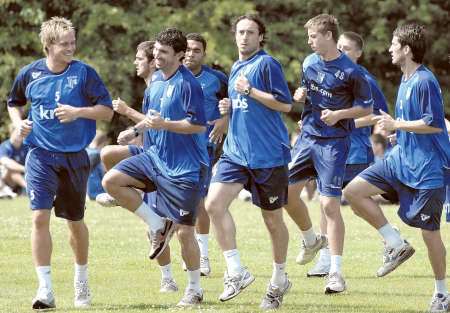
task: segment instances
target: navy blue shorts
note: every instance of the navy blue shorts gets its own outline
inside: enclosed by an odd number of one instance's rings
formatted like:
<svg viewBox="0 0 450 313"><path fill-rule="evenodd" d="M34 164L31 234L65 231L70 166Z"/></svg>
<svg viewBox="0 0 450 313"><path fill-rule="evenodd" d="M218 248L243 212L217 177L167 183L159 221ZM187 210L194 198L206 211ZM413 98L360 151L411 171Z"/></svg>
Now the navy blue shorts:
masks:
<svg viewBox="0 0 450 313"><path fill-rule="evenodd" d="M399 217L408 225L414 227L432 231L440 229L440 223L444 201L444 188L430 189L415 189L405 185L397 179L394 172L389 165L388 160L384 160L377 162L358 175L371 184L384 191L388 199L398 199L400 204L398 212Z"/></svg>
<svg viewBox="0 0 450 313"><path fill-rule="evenodd" d="M144 151L143 147L135 145L128 145L128 149L131 156L137 155L144 152Z"/></svg>
<svg viewBox="0 0 450 313"><path fill-rule="evenodd" d="M205 177L204 182L201 193L203 198L207 196L212 177L212 171L213 163L215 159L215 146L208 146L207 148L209 159L209 167Z"/></svg>
<svg viewBox="0 0 450 313"><path fill-rule="evenodd" d="M371 165L369 164L347 164L346 166L343 184L343 187L341 188L345 188L348 184L352 180L357 176L363 171Z"/></svg>
<svg viewBox="0 0 450 313"><path fill-rule="evenodd" d="M288 170L287 166L282 166L271 168L251 169L235 163L230 160L226 155L222 155L217 164L217 169L215 174L212 179L212 183L216 182L227 183L238 183L243 184L245 189L249 191L252 195L252 201L254 205L266 210L273 210L281 208L287 203L288 175Z"/></svg>
<svg viewBox="0 0 450 313"><path fill-rule="evenodd" d="M316 178L318 190L321 195L329 197L340 197L342 194L342 187L344 179L346 163L350 145L350 140L348 137L340 138L323 138L315 137L302 133L297 140L292 151L292 161L289 165L289 184L295 184L301 181L307 180L312 178Z"/></svg>
<svg viewBox="0 0 450 313"><path fill-rule="evenodd" d="M194 182L179 180L172 180L164 176L158 168L149 153L144 152L121 161L113 168L144 183L146 186L143 190L150 193L147 201L158 215L165 217L179 224L194 226L197 213L197 207L201 198L201 191L206 171L206 167L200 172L200 182Z"/></svg>
<svg viewBox="0 0 450 313"><path fill-rule="evenodd" d="M25 165L26 169L27 192L29 197L32 210L55 208L55 216L74 221L82 220L84 216L87 185L90 169L90 163L89 158L85 150L73 153L53 152L41 148L35 147L30 149Z"/></svg>

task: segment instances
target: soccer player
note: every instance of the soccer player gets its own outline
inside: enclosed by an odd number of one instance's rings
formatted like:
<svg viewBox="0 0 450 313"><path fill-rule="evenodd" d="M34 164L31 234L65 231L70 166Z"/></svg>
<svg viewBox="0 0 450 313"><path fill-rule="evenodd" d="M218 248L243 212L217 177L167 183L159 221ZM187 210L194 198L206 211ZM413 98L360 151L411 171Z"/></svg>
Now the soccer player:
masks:
<svg viewBox="0 0 450 313"><path fill-rule="evenodd" d="M25 172L25 161L28 150L28 146L23 144L23 139L19 132L19 129L11 125L10 134L10 138L0 144L0 165L2 166L1 171L1 183L3 186L0 192L6 195L16 196L12 189L21 189L25 190L26 184L24 176Z"/></svg>
<svg viewBox="0 0 450 313"><path fill-rule="evenodd" d="M228 134L224 144L223 153L217 164L217 170L212 180L206 203L206 209L214 226L218 243L223 252L227 267L224 277L224 292L218 297L222 302L233 298L255 280L252 274L241 264L236 242L236 233L235 224L228 207L244 187L251 192L253 203L262 209L262 215L271 238L274 262L272 277L260 307L264 310L276 309L281 305L284 295L289 291L291 284L285 272L289 234L282 215L282 208L287 196L288 171L287 166L290 159L288 134L280 113L291 111L291 96L279 62L269 55L262 49L265 42L266 29L259 17L254 15L244 15L237 18L233 26L239 57L232 67L228 87L228 98L222 100L219 105L232 106Z"/></svg>
<svg viewBox="0 0 450 313"><path fill-rule="evenodd" d="M27 190L33 214L31 240L32 254L39 282L39 288L32 304L33 309L46 309L55 307L55 300L52 287L50 265L52 249L52 241L49 230L51 210L54 206L56 216L67 220L70 233L70 243L74 253L75 269L74 283L75 293L74 307L84 307L89 306L91 299L88 283L88 274L87 270L89 237L88 230L83 219L85 206L87 180L89 173L89 160L85 149L95 136L96 120L111 120L113 113L111 106L111 98L104 84L94 69L83 62L73 59L76 46L75 30L70 21L60 17L54 17L42 23L39 35L46 57L30 64L21 69L15 80L7 102L9 114L15 126L25 138L24 143L30 146L26 164L26 176ZM23 109L27 102L31 103L28 117L22 120Z"/></svg>
<svg viewBox="0 0 450 313"><path fill-rule="evenodd" d="M147 117L129 132L121 134L118 139L120 144L125 144L139 133L149 130L146 135L153 144L143 152L122 161L105 175L103 184L108 193L124 207L133 212L137 210L148 212L150 209L135 188L149 192L153 191L151 200L152 208L157 214L170 220L159 234L152 234L152 241L157 242L168 241L175 228L180 242L182 255L188 270L188 283L183 297L178 306L193 306L202 302L203 292L200 287L199 250L195 235L195 224L196 212L201 196L201 191L208 166L208 158L204 133L206 129L203 94L200 85L190 71L180 64L187 47L186 37L177 29L171 28L158 33L154 47L155 66L159 69L146 95L149 106Z"/></svg>
<svg viewBox="0 0 450 313"><path fill-rule="evenodd" d="M299 196L309 178L315 177L320 195L320 202L326 216L331 256L331 266L325 293L338 293L347 289L341 272L341 268L345 229L340 210L341 190L345 172L345 166L350 146L350 134L354 127L354 119L372 113L372 99L368 83L360 69L351 59L337 49L338 23L336 17L326 14L321 14L311 19L305 24L308 34L308 43L314 52L304 60L302 84L293 97L297 101L306 98L302 119L302 131L292 152L293 159L290 165L287 211L303 233L302 249L297 259L298 263L305 264L311 260L319 250L326 245L326 238L321 235L316 235L313 229L306 205Z"/></svg>
<svg viewBox="0 0 450 313"><path fill-rule="evenodd" d="M186 34L187 42L187 49L183 63L194 75L202 88L205 99L205 114L208 125L205 133L209 158L209 168L208 177L205 182L205 187L203 193L203 197L199 204L196 226L196 236L200 250L200 270L202 276L208 276L211 272L208 254L208 242L210 223L208 215L205 209L204 198L207 194L212 172L213 163L218 146L221 143L228 126L228 115L221 116L218 105L220 100L227 97L227 87L228 79L226 75L209 67L204 64L207 42L201 34L195 33Z"/></svg>
<svg viewBox="0 0 450 313"><path fill-rule="evenodd" d="M430 306L430 312L446 312L448 308L448 293L446 283L446 251L440 235L440 222L444 200L444 170L450 166L450 145L444 120L443 103L439 84L432 72L421 63L426 49L425 28L417 24L406 24L398 27L394 32L391 45L389 49L393 64L399 66L403 74L397 97L394 119L386 113L376 117L381 128L390 131L397 131L397 144L382 162L377 162L357 176L346 188L344 192L346 197L356 214L361 217L378 230L385 243L385 251L383 257L383 264L377 272L377 276L382 277L394 270L415 253L413 249L388 222L381 209L370 197L379 194L386 194L399 198L400 204L398 215L407 225L421 229L423 239L428 249L429 260L435 276L435 289Z"/></svg>
<svg viewBox="0 0 450 313"><path fill-rule="evenodd" d="M363 66L359 65L362 72L369 83L373 101L373 113L355 120L355 129L351 132L350 139L351 143L346 165L343 183L343 188L355 177L370 165L374 160L374 155L370 139L371 133L371 126L377 122L372 118L376 115L380 114L380 110L387 112L387 106L385 98L376 80ZM354 32L344 32L339 37L337 44L338 49L345 54L356 64L362 55L364 44L363 38L358 34ZM308 272L307 276L323 276L328 275L330 266L330 255L328 246L320 249L320 255L315 267ZM322 234L326 234L326 219L322 211L320 226Z"/></svg>
<svg viewBox="0 0 450 313"><path fill-rule="evenodd" d="M136 74L145 81L147 87L145 91L142 106L142 113L137 111L130 107L120 98L113 100L113 108L115 112L127 117L136 123L143 121L149 111L150 106L149 99L150 85L156 69L153 53L154 41L144 41L137 46L135 59L134 63L136 67ZM102 149L101 156L106 171L108 171L121 161L125 159L143 152L151 146L151 142L147 133L143 133L143 147L134 144L130 141L127 145L109 145ZM178 291L178 287L173 275L171 266L170 249L165 241L159 246L156 254L151 253L151 259L156 258L160 268L161 273L160 292L174 292ZM151 239L164 229L165 224L163 219L147 206L139 209L133 212L147 224L149 229L148 234L151 243L155 243ZM110 207L118 205L117 201L106 192L97 196L96 201L100 204L104 206ZM151 206L150 200L155 198L147 195L143 199ZM121 133L119 136L129 133L134 133L133 129L128 129ZM150 251L156 251L152 247ZM141 137L134 137L134 140Z"/></svg>

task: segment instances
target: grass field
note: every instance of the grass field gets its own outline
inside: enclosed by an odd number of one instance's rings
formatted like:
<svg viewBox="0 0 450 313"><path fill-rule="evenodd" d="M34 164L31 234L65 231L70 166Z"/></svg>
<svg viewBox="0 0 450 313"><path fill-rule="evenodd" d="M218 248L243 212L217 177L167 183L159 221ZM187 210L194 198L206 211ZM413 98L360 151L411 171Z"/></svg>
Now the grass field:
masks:
<svg viewBox="0 0 450 313"><path fill-rule="evenodd" d="M385 206L386 213L416 249L416 255L396 271L384 278L376 278L375 273L381 261L382 244L377 233L353 214L347 206L342 209L346 223L346 242L344 254L344 269L348 290L343 294L330 296L323 294L324 280L319 278L305 278L310 265L300 266L294 262L299 246L299 235L292 221L286 216L291 237L288 256L288 272L294 286L285 298L281 312L426 312L434 284L424 245L418 231L402 224L395 214L396 208L392 206ZM90 230L91 245L90 252L90 283L94 298L89 312L145 312L180 311L174 307L182 295L182 290L175 294L159 294L160 273L157 264L147 259L148 244L145 235L145 227L137 218L124 210L101 207L90 201L85 217ZM214 238L210 239L210 258L212 262L212 276L201 280L206 297L204 304L194 312L259 312L258 307L271 274L271 257L269 240L258 209L247 203L235 201L232 207L238 230L238 244L243 262L256 277L256 281L238 297L226 303L221 303L216 299L222 290L222 278L225 265ZM0 312L29 312L31 301L37 286L31 255L29 240L31 215L25 197L14 200L0 200ZM67 229L63 220L52 217L51 229L54 243L52 265L53 282L58 312L77 312L73 307L73 270L72 255L68 242ZM172 240L173 270L180 289L184 289L186 277L181 268L181 260L177 240ZM318 204L310 202L312 217L318 223ZM448 225L442 224L444 242L449 242L450 236Z"/></svg>

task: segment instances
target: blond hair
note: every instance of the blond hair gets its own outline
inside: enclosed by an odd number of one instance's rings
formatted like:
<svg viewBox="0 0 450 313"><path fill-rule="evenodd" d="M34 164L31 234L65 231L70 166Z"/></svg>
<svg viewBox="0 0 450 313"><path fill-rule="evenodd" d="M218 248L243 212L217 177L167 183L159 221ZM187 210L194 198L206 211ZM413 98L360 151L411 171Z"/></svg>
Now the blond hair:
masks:
<svg viewBox="0 0 450 313"><path fill-rule="evenodd" d="M307 21L307 23L303 26L307 29L312 28L316 28L320 33L324 34L329 31L332 33L332 36L335 42L337 42L339 34L339 25L338 21L333 15L325 14L321 14L314 17Z"/></svg>
<svg viewBox="0 0 450 313"><path fill-rule="evenodd" d="M75 33L75 29L73 26L71 21L65 18L61 17L52 17L51 19L46 21L42 23L39 34L40 40L43 46L44 53L47 55L47 50L48 46L57 42L62 34L71 31Z"/></svg>

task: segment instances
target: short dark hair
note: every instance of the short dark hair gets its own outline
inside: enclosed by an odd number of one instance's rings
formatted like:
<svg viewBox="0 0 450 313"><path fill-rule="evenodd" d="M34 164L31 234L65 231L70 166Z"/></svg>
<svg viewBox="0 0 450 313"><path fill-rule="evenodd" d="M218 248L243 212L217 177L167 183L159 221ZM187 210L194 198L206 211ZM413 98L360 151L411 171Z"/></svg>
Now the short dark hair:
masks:
<svg viewBox="0 0 450 313"><path fill-rule="evenodd" d="M364 47L364 41L361 35L355 32L349 31L341 33L343 34L340 35L343 36L355 43L358 49L362 51Z"/></svg>
<svg viewBox="0 0 450 313"><path fill-rule="evenodd" d="M166 45L171 47L174 49L175 53L181 52L185 52L187 48L187 40L186 38L181 31L175 28L169 28L160 32L156 37L156 41L163 45Z"/></svg>
<svg viewBox="0 0 450 313"><path fill-rule="evenodd" d="M398 38L399 43L403 46L409 45L413 55L412 60L417 63L422 63L426 50L426 35L425 26L414 23L399 26L394 30L393 35Z"/></svg>
<svg viewBox="0 0 450 313"><path fill-rule="evenodd" d="M263 35L263 39L260 44L262 48L266 42L266 28L264 23L262 20L258 15L254 14L248 14L250 13L243 15L236 18L233 23L232 28L232 32L235 33L237 24L242 20L246 19L254 22L257 24L259 33L261 35Z"/></svg>
<svg viewBox="0 0 450 313"><path fill-rule="evenodd" d="M154 58L153 54L154 44L156 42L152 41L146 41L139 43L136 50L139 51L143 51L145 54L147 58L148 62L151 62Z"/></svg>
<svg viewBox="0 0 450 313"><path fill-rule="evenodd" d="M205 51L206 51L207 43L203 36L201 34L197 33L190 33L186 35L186 39L196 41L202 43L203 49Z"/></svg>
<svg viewBox="0 0 450 313"><path fill-rule="evenodd" d="M323 34L324 34L329 31L332 33L332 38L333 38L335 42L337 42L339 34L339 24L337 18L332 15L326 14L321 14L312 18L305 23L304 27L307 29L314 27L317 27L318 31Z"/></svg>

